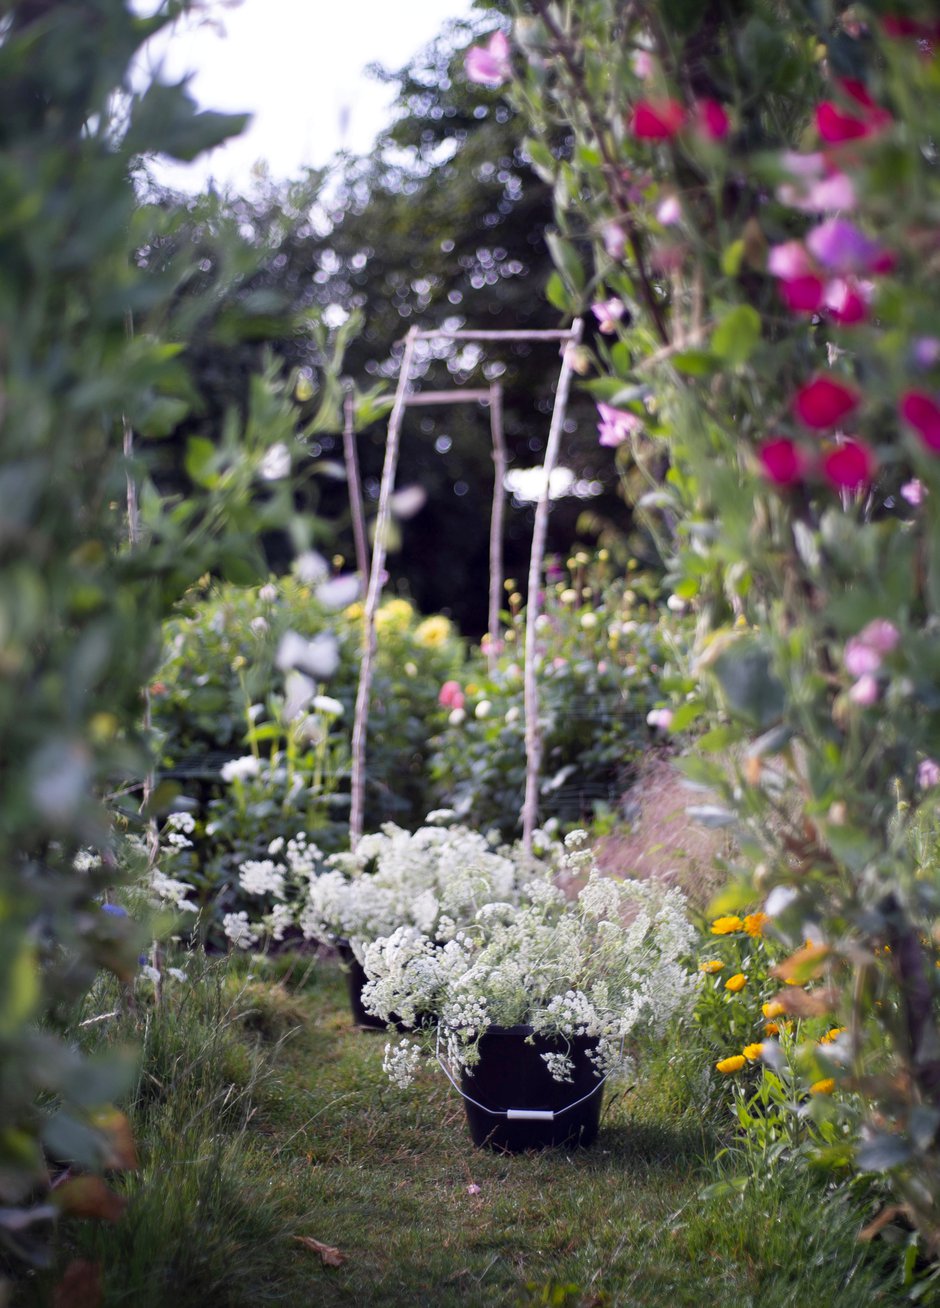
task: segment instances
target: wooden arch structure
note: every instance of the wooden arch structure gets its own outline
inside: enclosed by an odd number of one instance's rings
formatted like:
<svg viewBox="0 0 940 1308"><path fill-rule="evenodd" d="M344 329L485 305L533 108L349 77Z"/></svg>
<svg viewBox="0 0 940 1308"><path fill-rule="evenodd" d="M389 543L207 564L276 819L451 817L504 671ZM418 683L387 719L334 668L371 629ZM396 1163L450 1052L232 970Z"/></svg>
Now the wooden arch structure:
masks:
<svg viewBox="0 0 940 1308"><path fill-rule="evenodd" d="M523 812L523 846L529 853L538 810L538 783L541 761L541 736L538 714L538 689L535 671L535 632L550 505L551 475L557 465L575 355L583 331L582 319L575 319L570 329L546 330L410 330L406 338L396 394L390 415L365 603L363 647L353 727L350 823L350 842L353 850L363 835L368 715L376 647L376 616L382 593L387 537L405 409L419 405L472 402L489 404L496 480L490 534L489 630L492 644L496 642L502 583L502 536L506 456L502 428L502 388L495 384L487 390L413 391L413 366L418 342L442 339L481 342L537 341L562 343L563 352L543 464L544 481L536 509L529 565L524 654L524 705L526 757L526 782ZM347 464L356 466L350 456L351 428L347 421ZM364 573L365 546L357 542L360 570Z"/></svg>

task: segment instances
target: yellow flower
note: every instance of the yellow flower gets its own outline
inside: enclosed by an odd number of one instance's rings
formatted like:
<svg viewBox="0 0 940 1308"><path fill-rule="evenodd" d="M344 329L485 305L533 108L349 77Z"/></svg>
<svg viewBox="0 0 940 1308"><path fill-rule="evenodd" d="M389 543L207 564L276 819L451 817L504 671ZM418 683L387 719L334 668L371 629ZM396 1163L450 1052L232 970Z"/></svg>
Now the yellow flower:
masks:
<svg viewBox="0 0 940 1308"><path fill-rule="evenodd" d="M809 1093L817 1095L829 1095L833 1093L836 1084L834 1078L825 1078L816 1082L809 1087Z"/></svg>
<svg viewBox="0 0 940 1308"><path fill-rule="evenodd" d="M347 607L343 612L343 616L350 621L358 621L364 616L365 610L363 604L357 601Z"/></svg>
<svg viewBox="0 0 940 1308"><path fill-rule="evenodd" d="M834 1042L838 1036L845 1032L848 1029L844 1027L834 1027L827 1032L820 1040L820 1044L829 1044Z"/></svg>
<svg viewBox="0 0 940 1308"><path fill-rule="evenodd" d="M747 934L755 938L763 935L765 926L770 920L769 916L762 912L756 912L745 916L743 925Z"/></svg>
<svg viewBox="0 0 940 1308"><path fill-rule="evenodd" d="M414 639L417 644L426 648L437 648L443 645L452 637L452 623L442 615L434 615L419 624L414 633Z"/></svg>
<svg viewBox="0 0 940 1308"><path fill-rule="evenodd" d="M717 918L712 924L711 929L711 934L721 935L733 933L742 930L744 926L742 919L734 914Z"/></svg>
<svg viewBox="0 0 940 1308"><path fill-rule="evenodd" d="M708 960L700 965L700 971L707 974L715 974L724 968L725 964L719 960Z"/></svg>
<svg viewBox="0 0 940 1308"><path fill-rule="evenodd" d="M763 1044L759 1042L747 1045L742 1051L745 1058L750 1061L757 1061L761 1058L763 1050Z"/></svg>
<svg viewBox="0 0 940 1308"><path fill-rule="evenodd" d="M765 1018L770 1020L783 1014L787 1011L784 1006L778 999L765 1002L762 1006L762 1013Z"/></svg>
<svg viewBox="0 0 940 1308"><path fill-rule="evenodd" d="M392 599L378 609L375 616L375 623L377 631L381 633L391 631L402 631L407 628L413 616L413 608L407 600L399 599Z"/></svg>
<svg viewBox="0 0 940 1308"><path fill-rule="evenodd" d="M780 1028L777 1022L769 1021L764 1024L765 1034L769 1036L775 1036L779 1034Z"/></svg>
<svg viewBox="0 0 940 1308"><path fill-rule="evenodd" d="M738 1072L745 1066L746 1062L744 1055L739 1054L731 1056L719 1061L715 1065L717 1070L723 1074L730 1074Z"/></svg>
<svg viewBox="0 0 940 1308"><path fill-rule="evenodd" d="M747 980L746 974L738 973L726 979L725 985L725 989L733 993L738 993L745 987Z"/></svg>

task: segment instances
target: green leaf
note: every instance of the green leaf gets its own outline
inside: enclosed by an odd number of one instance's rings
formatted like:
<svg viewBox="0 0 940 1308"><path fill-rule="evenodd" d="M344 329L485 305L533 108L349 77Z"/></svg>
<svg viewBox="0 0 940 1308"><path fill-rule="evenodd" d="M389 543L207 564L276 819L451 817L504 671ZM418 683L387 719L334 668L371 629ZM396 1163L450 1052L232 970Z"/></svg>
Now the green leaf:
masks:
<svg viewBox="0 0 940 1308"><path fill-rule="evenodd" d="M688 376L707 376L714 372L717 365L717 360L712 354L706 351L694 349L680 352L672 356L671 362L676 371Z"/></svg>
<svg viewBox="0 0 940 1308"><path fill-rule="evenodd" d="M785 708L786 698L783 686L772 672L770 658L766 650L753 640L743 637L733 641L709 666L718 682L729 710L744 719L764 731L779 720Z"/></svg>
<svg viewBox="0 0 940 1308"><path fill-rule="evenodd" d="M722 251L721 262L722 271L729 277L736 277L740 270L745 250L745 244L743 239L739 238Z"/></svg>
<svg viewBox="0 0 940 1308"><path fill-rule="evenodd" d="M187 443L185 462L186 471L196 485L206 488L211 487L217 480L217 474L213 471L217 452L213 442L203 437L191 436Z"/></svg>
<svg viewBox="0 0 940 1308"><path fill-rule="evenodd" d="M542 181L552 184L558 167L558 162L549 147L543 142L534 138L528 137L523 140L523 149L531 161L535 171Z"/></svg>
<svg viewBox="0 0 940 1308"><path fill-rule="evenodd" d="M555 271L549 276L545 289L545 295L550 304L563 313L570 313L572 309L572 300L559 273Z"/></svg>
<svg viewBox="0 0 940 1308"><path fill-rule="evenodd" d="M670 732L678 732L684 730L699 718L704 711L704 705L700 702L682 704L674 713L670 725Z"/></svg>
<svg viewBox="0 0 940 1308"><path fill-rule="evenodd" d="M246 114L226 114L210 111L198 112L196 102L185 89L185 83L170 86L154 81L134 107L126 143L131 152L159 153L188 163L205 151L212 149L245 130L251 117Z"/></svg>
<svg viewBox="0 0 940 1308"><path fill-rule="evenodd" d="M40 993L40 981L35 946L31 940L24 938L6 971L0 1001L0 1036L9 1036L24 1022L32 1016Z"/></svg>
<svg viewBox="0 0 940 1308"><path fill-rule="evenodd" d="M576 294L584 290L585 283L585 274L580 259L571 242L563 238L556 232L546 232L545 240L552 258L567 287Z"/></svg>
<svg viewBox="0 0 940 1308"><path fill-rule="evenodd" d="M761 334L761 317L752 306L742 304L734 307L723 316L711 339L711 351L730 366L740 366L750 357L760 340Z"/></svg>

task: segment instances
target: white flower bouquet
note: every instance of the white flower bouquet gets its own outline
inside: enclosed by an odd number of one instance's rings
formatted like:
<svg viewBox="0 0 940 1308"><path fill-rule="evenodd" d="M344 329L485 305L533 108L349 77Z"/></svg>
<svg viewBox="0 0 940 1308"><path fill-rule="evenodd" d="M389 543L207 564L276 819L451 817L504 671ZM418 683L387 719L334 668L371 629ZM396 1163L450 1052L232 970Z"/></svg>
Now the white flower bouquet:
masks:
<svg viewBox="0 0 940 1308"><path fill-rule="evenodd" d="M304 937L326 943L347 940L361 963L368 943L382 936L388 936L400 928L414 929L435 947L454 938L460 928L472 922L482 907L495 901L518 902L520 887L545 866L515 850L495 851L485 837L462 827L425 826L412 833L387 823L379 833L363 837L354 853L331 856L328 870L310 880L305 902L301 905L297 920Z"/></svg>
<svg viewBox="0 0 940 1308"><path fill-rule="evenodd" d="M531 1037L548 1036L554 1049L541 1055L556 1082L572 1079L571 1046L585 1036L591 1041L590 1059L598 1076L629 1069L640 1037L660 1035L675 1012L689 1003L699 981L686 965L695 937L681 892L655 883L608 878L596 870L590 853L579 849L582 832L568 838L568 870L590 874L577 899L570 900L548 880L531 881L523 890L521 903L493 902L479 908L472 923L441 947L415 925L402 926L365 950L364 965L369 981L361 994L364 1008L381 1018L394 1012L406 1026L437 1018L438 1036L452 1067L470 1074L479 1058L479 1042L488 1030L524 1027ZM408 1084L431 1037L426 1034L386 1046L385 1069L398 1085Z"/></svg>

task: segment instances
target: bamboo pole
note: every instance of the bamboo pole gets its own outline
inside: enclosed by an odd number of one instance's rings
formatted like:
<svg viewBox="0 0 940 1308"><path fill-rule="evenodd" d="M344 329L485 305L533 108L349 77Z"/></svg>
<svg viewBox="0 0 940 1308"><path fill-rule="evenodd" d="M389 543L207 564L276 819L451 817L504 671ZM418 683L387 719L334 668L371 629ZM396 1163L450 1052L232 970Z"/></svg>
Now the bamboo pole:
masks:
<svg viewBox="0 0 940 1308"><path fill-rule="evenodd" d="M476 402L481 403L486 402L490 399L491 391L487 389L456 389L451 391L437 391L417 392L408 396L405 401L406 407L425 405Z"/></svg>
<svg viewBox="0 0 940 1308"><path fill-rule="evenodd" d="M365 604L362 656L353 727L350 823L350 846L354 851L363 833L367 725L376 642L375 617L382 590L391 499L397 467L401 428L418 331L412 327L406 338L395 399L389 419L385 458L379 497L368 589Z"/></svg>
<svg viewBox="0 0 940 1308"><path fill-rule="evenodd" d="M490 389L490 422L493 446L494 476L494 486L490 528L489 557L490 577L488 623L489 649L487 655L488 670L491 674L497 666L503 575L503 547L505 504L505 482L507 467L507 455L503 427L502 387L499 382L492 382Z"/></svg>
<svg viewBox="0 0 940 1308"><path fill-rule="evenodd" d="M349 491L350 508L356 560L356 567L363 587L369 574L369 555L356 440L355 421L355 402L352 383L346 382L344 403L344 455Z"/></svg>
<svg viewBox="0 0 940 1308"><path fill-rule="evenodd" d="M556 465L562 434L575 354L581 338L583 324L581 319L575 319L568 337L557 386L543 468L544 483L536 510L531 549L526 608L524 684L525 741L526 745L526 783L523 810L523 848L526 853L531 853L533 832L536 824L538 805L538 787L542 745L538 711L535 639L550 502L551 475Z"/></svg>
<svg viewBox="0 0 940 1308"><path fill-rule="evenodd" d="M551 340L568 341L573 339L573 327L572 329L490 330L480 330L464 329L452 331L438 330L419 331L416 339L423 340L437 339L462 340L502 341Z"/></svg>

